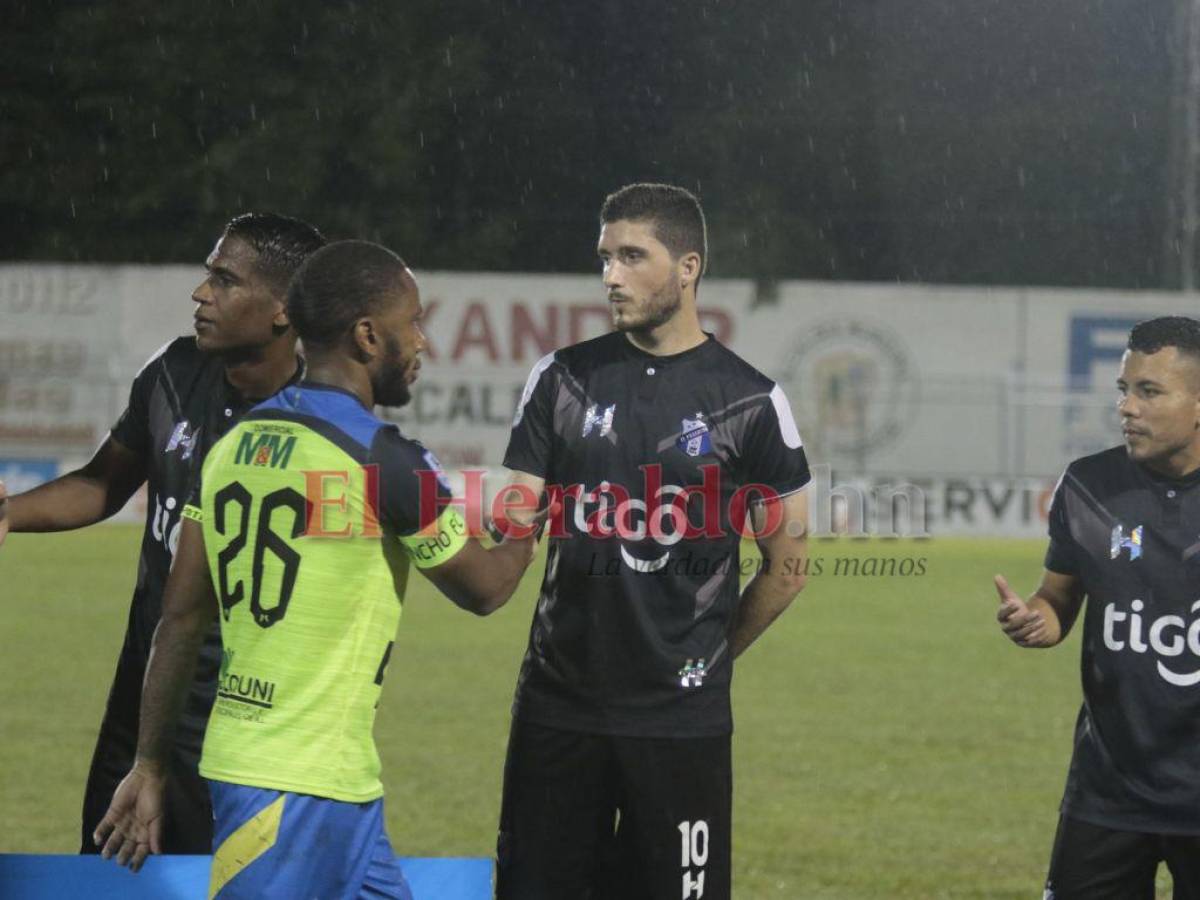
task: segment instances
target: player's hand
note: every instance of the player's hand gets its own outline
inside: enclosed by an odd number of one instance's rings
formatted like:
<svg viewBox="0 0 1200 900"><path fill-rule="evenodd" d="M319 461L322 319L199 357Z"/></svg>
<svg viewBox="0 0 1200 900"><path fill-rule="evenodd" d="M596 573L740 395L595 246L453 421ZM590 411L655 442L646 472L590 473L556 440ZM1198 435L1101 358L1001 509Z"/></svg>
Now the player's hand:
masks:
<svg viewBox="0 0 1200 900"><path fill-rule="evenodd" d="M133 872L139 871L148 855L162 853L161 842L164 812L165 776L148 771L136 764L118 786L108 810L93 835L96 845L102 847L102 856L107 860L115 855L118 864L129 867Z"/></svg>
<svg viewBox="0 0 1200 900"><path fill-rule="evenodd" d="M1 546L4 542L9 530L9 523L7 514L8 500L7 491L4 482L0 479L0 544Z"/></svg>
<svg viewBox="0 0 1200 900"><path fill-rule="evenodd" d="M562 500L552 497L544 508L536 509L536 499L527 500L526 508L517 510L517 516L510 516L504 511L494 518L490 517L485 521L485 527L497 544L507 540L524 540L532 537L533 550L536 554L536 547L548 520L560 514L563 507Z"/></svg>
<svg viewBox="0 0 1200 900"><path fill-rule="evenodd" d="M1000 602L997 619L1005 635L1019 646L1030 648L1052 646L1044 616L1039 612L1030 609L1026 601L1013 591L1003 576L998 574L994 579Z"/></svg>

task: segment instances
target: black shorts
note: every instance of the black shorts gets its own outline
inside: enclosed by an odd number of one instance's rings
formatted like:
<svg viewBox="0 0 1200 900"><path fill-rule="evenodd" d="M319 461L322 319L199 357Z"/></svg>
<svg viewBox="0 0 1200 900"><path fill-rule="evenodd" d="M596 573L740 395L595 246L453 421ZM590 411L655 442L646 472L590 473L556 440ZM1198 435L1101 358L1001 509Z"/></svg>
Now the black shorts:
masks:
<svg viewBox="0 0 1200 900"><path fill-rule="evenodd" d="M1173 900L1200 900L1200 836L1166 835L1114 830L1065 816L1060 817L1044 896L1046 900L1155 900L1155 876L1160 863L1166 863L1174 883Z"/></svg>
<svg viewBox="0 0 1200 900"><path fill-rule="evenodd" d="M598 735L558 730L514 719L508 749L497 851L497 900L653 900L687 898L726 900L730 897L732 779L729 736L694 738L644 738Z"/></svg>
<svg viewBox="0 0 1200 900"><path fill-rule="evenodd" d="M81 853L99 853L92 835L107 811L117 786L132 767L136 753L143 669L123 654L110 692L89 772L83 803L81 829ZM178 742L173 749L166 789L163 846L165 854L212 854L213 824L211 802L207 783L198 773L198 748L180 747Z"/></svg>

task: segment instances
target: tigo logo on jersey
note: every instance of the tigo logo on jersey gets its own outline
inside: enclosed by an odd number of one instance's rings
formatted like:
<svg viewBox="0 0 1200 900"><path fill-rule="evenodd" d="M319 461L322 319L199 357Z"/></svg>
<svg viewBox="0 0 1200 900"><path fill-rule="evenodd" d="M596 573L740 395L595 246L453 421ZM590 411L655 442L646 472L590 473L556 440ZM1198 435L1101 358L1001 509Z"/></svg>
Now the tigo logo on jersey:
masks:
<svg viewBox="0 0 1200 900"><path fill-rule="evenodd" d="M1120 610L1115 603L1110 603L1104 608L1103 638L1106 648L1115 653L1127 649L1138 654L1152 653L1157 657L1156 668L1161 679L1175 686L1188 687L1200 684L1200 668L1187 672L1179 672L1167 666L1164 661L1189 654L1193 660L1192 665L1200 663L1200 618L1193 618L1189 623L1182 615L1168 614L1155 618L1147 624L1144 620L1145 603L1140 599L1133 599L1128 611ZM1190 612L1194 615L1200 611L1200 599L1192 604Z"/></svg>
<svg viewBox="0 0 1200 900"><path fill-rule="evenodd" d="M587 409L585 413L582 428L582 437L587 437L596 429L601 437L608 435L611 430L615 409L615 404L610 405L601 411L598 404L592 404Z"/></svg>
<svg viewBox="0 0 1200 900"><path fill-rule="evenodd" d="M1142 543L1143 527L1139 525L1132 529L1129 538L1124 537L1123 527L1119 524L1113 527L1110 545L1110 559L1117 559L1124 549L1129 549L1130 561L1137 560L1142 554Z"/></svg>
<svg viewBox="0 0 1200 900"><path fill-rule="evenodd" d="M708 426L703 420L703 413L697 411L695 419L682 418L682 433L676 445L690 457L696 457L711 452L711 441Z"/></svg>

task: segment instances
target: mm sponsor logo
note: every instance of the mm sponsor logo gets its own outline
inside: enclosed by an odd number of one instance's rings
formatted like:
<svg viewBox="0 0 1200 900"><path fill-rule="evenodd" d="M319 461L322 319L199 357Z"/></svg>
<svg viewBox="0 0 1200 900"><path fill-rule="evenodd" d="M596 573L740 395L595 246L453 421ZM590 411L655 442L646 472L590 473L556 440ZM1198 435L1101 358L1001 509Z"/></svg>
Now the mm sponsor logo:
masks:
<svg viewBox="0 0 1200 900"><path fill-rule="evenodd" d="M235 465L249 465L282 469L287 468L297 440L295 436L282 437L276 434L258 434L247 432L241 435L234 461Z"/></svg>

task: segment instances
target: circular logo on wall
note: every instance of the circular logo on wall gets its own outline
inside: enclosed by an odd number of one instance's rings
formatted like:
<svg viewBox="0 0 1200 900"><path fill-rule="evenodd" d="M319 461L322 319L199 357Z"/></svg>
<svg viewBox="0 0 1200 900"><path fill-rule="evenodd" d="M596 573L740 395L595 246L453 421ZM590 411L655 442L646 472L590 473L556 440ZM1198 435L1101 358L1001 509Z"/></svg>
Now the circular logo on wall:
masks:
<svg viewBox="0 0 1200 900"><path fill-rule="evenodd" d="M824 458L845 455L860 458L894 445L911 420L919 398L919 380L908 350L898 336L879 326L850 318L817 322L799 334L779 370L790 400L798 415L805 440Z"/></svg>

